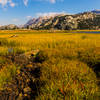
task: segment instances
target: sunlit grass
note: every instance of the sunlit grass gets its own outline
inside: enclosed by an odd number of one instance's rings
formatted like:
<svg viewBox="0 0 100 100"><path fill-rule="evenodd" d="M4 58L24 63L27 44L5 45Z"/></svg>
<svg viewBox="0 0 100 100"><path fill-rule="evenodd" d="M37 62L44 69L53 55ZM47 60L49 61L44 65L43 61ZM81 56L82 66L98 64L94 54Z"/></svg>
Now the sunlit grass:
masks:
<svg viewBox="0 0 100 100"><path fill-rule="evenodd" d="M11 82L14 75L15 77L16 71L16 66L14 65L7 65L3 67L0 71L0 89L2 89L4 85L10 82L10 80Z"/></svg>
<svg viewBox="0 0 100 100"><path fill-rule="evenodd" d="M35 59L41 68L42 76L41 74L40 81L45 81L45 87L41 88L41 92L39 95L38 100L63 100L61 99L68 100L75 100L88 99L94 100L95 97L97 97L97 92L99 92L99 88L97 84L99 80L97 79L96 75L93 71L92 67L96 64L100 63L100 34L86 34L82 33L82 34L67 32L69 31L43 31L21 30L17 30L15 31L0 31L0 39L1 43L0 48L0 56L13 55L17 55L30 51L35 50L39 50L39 53L37 54ZM5 83L9 80L10 82L14 73L15 75L16 69L15 65L10 67L6 66L0 71L0 87L2 87L4 83ZM7 73L8 71L8 75L6 77L5 73ZM13 70L13 74L12 75L11 70ZM1 59L1 63L5 63L2 61ZM13 36L16 35L18 36Z"/></svg>

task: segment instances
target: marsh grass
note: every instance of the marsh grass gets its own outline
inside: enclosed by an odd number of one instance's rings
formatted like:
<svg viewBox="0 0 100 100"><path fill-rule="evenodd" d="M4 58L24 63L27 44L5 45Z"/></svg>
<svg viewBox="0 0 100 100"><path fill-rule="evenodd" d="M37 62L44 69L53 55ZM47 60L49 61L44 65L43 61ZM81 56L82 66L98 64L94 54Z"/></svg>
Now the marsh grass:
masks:
<svg viewBox="0 0 100 100"><path fill-rule="evenodd" d="M4 38L0 38L0 46L13 47L18 46L16 45L20 46L20 44L18 42L14 41L8 41L8 40Z"/></svg>
<svg viewBox="0 0 100 100"><path fill-rule="evenodd" d="M0 89L5 88L3 87L6 83L7 84L13 80L11 79L15 76L16 72L16 66L14 65L6 65L8 66L4 66L0 71Z"/></svg>
<svg viewBox="0 0 100 100"><path fill-rule="evenodd" d="M0 40L2 44L1 46L0 44L0 55L10 54L8 52L8 48L13 48L13 55L18 54L18 55L25 52L33 50L39 50L39 51L35 57L35 63L38 63L41 68L42 76L41 74L40 81L45 81L45 83L46 83L44 87L41 87L41 91L38 95L37 100L93 100L97 100L100 96L99 86L97 85L99 80L94 72L92 68L93 67L97 64L100 63L100 34L78 34L69 32L59 31L55 32L45 31L20 30L15 30L17 31L5 31L1 32L0 36ZM1 76L0 86L2 87L4 83L5 83L9 80L11 80L16 71L16 67L12 65L10 69L10 67L4 67L0 73L0 78ZM12 34L18 34L18 37L10 38L8 37ZM6 77L5 72L9 74ZM6 34L9 33L11 33L10 34ZM2 59L1 62L3 62ZM10 73L13 72L13 74Z"/></svg>
<svg viewBox="0 0 100 100"><path fill-rule="evenodd" d="M51 49L47 50L48 49L41 51L37 55L38 59L40 63L43 62L41 65L42 69L42 74L40 79L43 81L47 82L46 83L45 88L44 86L41 90L41 93L39 95L39 99L41 99L41 100L45 97L46 99L55 100L55 99L60 100L65 99L63 100L69 99L67 100L79 99L77 100L84 99L89 99L91 97L92 100L96 95L94 94L99 91L99 87L97 85L98 80L96 79L96 75L90 67L86 64L82 62L77 59L70 59L65 57L65 52L63 56L63 51L62 54L62 58L58 51L50 50Z"/></svg>

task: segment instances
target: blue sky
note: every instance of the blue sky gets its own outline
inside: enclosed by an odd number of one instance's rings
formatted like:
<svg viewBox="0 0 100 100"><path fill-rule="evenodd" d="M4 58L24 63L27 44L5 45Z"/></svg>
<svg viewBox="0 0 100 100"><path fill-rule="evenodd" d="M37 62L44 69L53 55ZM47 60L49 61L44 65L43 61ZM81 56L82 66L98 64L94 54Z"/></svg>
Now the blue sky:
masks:
<svg viewBox="0 0 100 100"><path fill-rule="evenodd" d="M78 13L86 11L90 11L96 9L100 9L100 0L0 0L0 25L11 24L17 24L15 25L25 24L30 18L37 17L41 15L46 15L54 13L70 13L75 14L73 13Z"/></svg>

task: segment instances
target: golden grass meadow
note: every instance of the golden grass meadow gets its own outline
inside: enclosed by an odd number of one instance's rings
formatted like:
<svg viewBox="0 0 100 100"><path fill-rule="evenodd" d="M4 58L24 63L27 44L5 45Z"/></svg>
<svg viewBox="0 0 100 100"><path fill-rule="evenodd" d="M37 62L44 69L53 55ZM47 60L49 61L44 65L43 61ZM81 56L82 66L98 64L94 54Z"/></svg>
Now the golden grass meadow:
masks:
<svg viewBox="0 0 100 100"><path fill-rule="evenodd" d="M36 76L36 80L38 80L37 88L38 88L37 95L35 99L38 100L100 100L100 34L85 33L85 31L81 33L77 33L80 31L51 31L43 30L45 31L39 30L41 31L31 30L16 30L8 31L4 30L6 31L0 31L0 89L1 91L5 88L6 84L11 84L11 83L16 75L20 73L20 71L23 66L22 64L16 64L11 57L11 59L7 56L18 56L33 51L35 57L31 58L32 62L38 66L39 66L40 70L40 76L38 79ZM29 65L23 65L31 68L31 64L27 64Z"/></svg>

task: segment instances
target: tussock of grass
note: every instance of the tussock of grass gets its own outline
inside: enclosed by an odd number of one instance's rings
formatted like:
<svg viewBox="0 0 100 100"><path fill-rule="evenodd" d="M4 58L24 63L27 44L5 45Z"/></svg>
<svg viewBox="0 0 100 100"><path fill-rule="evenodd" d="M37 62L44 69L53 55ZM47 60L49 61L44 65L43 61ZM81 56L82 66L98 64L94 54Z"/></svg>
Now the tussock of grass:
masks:
<svg viewBox="0 0 100 100"><path fill-rule="evenodd" d="M13 41L8 41L8 40L4 38L0 38L0 46L13 47L14 47L21 44L17 43L19 42Z"/></svg>
<svg viewBox="0 0 100 100"><path fill-rule="evenodd" d="M78 60L68 60L67 58L63 57L62 58L58 55L56 54L58 53L53 50L52 51L47 50L45 51L44 49L44 52L42 51L37 55L40 62L45 61L41 64L42 70L42 75L40 79L46 83L45 88L44 86L41 90L41 93L39 94L39 98L37 98L42 100L45 96L45 99L56 100L54 99L60 100L65 99L63 100L70 99L79 99L77 100L83 99L93 98L95 97L95 93L98 92L99 89L97 85L97 81L96 76L92 69L86 64L83 63ZM59 52L58 54L60 54Z"/></svg>
<svg viewBox="0 0 100 100"><path fill-rule="evenodd" d="M3 65L8 61L2 57L0 57L0 65Z"/></svg>
<svg viewBox="0 0 100 100"><path fill-rule="evenodd" d="M16 66L14 65L7 65L9 66L4 66L0 71L0 89L2 89L5 84L9 83L12 79L12 76L13 78L16 72Z"/></svg>

